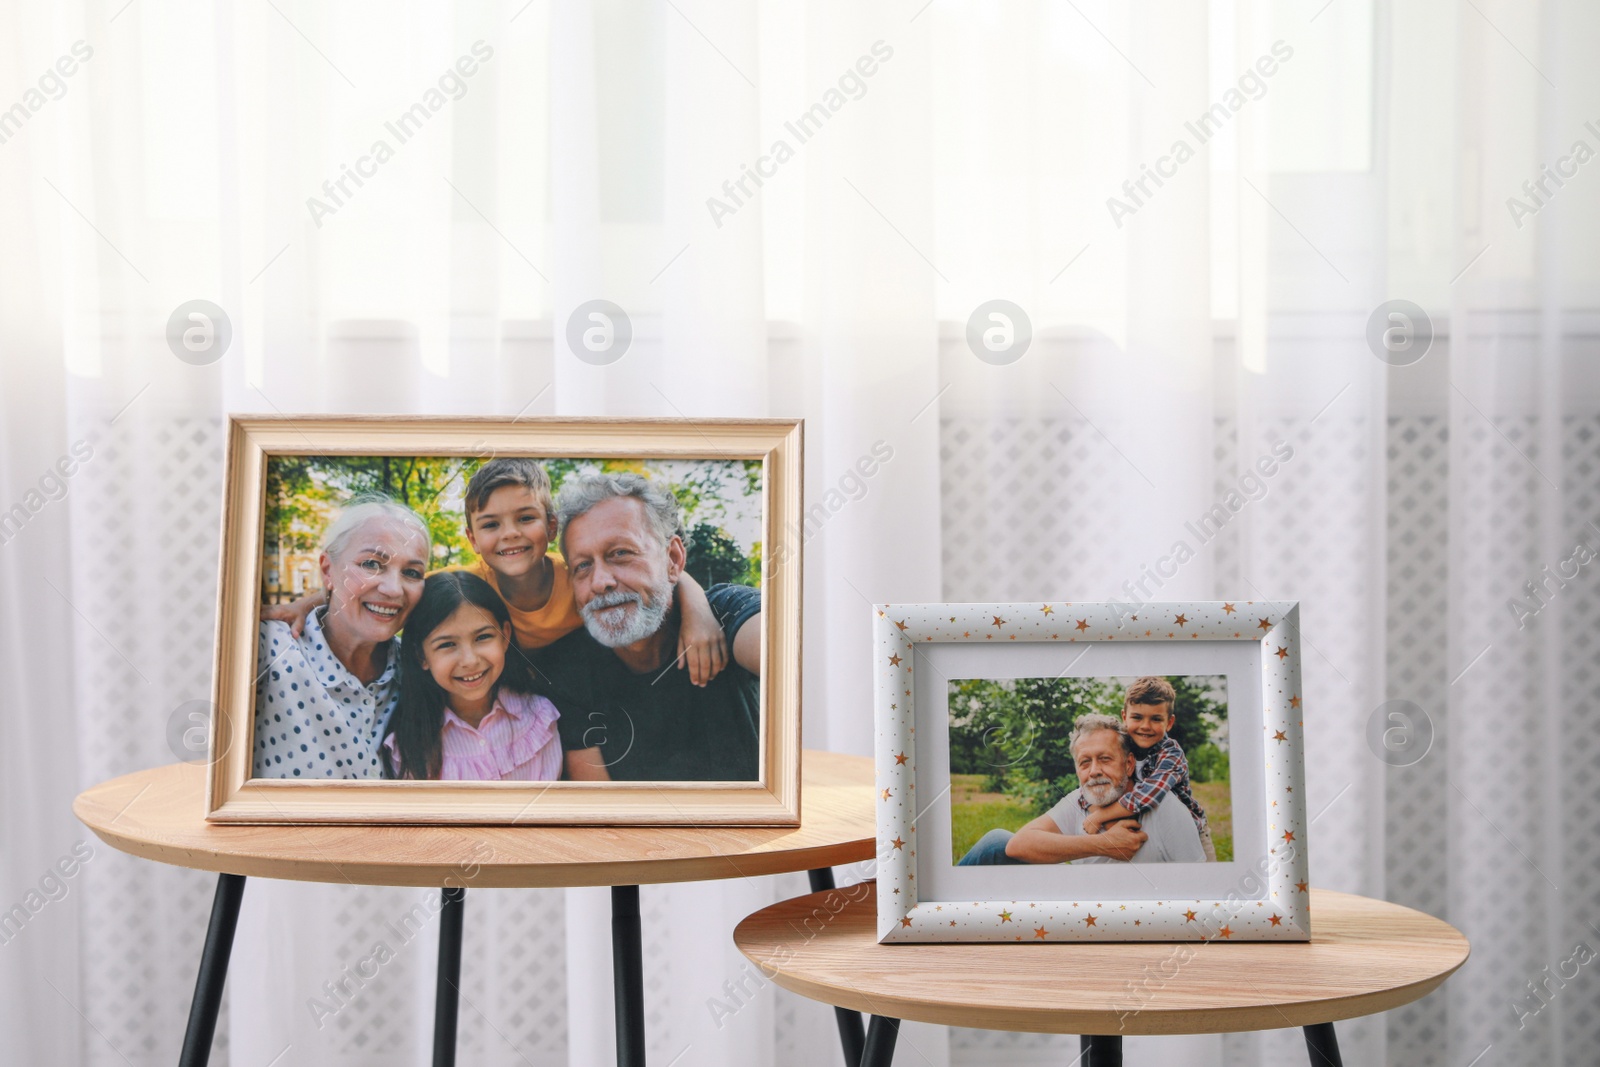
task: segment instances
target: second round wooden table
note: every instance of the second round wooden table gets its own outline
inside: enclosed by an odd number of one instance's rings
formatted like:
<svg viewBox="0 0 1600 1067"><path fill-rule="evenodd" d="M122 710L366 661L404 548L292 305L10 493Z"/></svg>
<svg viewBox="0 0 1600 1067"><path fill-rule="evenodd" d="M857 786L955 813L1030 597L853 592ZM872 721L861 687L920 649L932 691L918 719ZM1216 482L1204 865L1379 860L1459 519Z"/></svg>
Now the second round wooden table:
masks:
<svg viewBox="0 0 1600 1067"><path fill-rule="evenodd" d="M899 1019L1000 1030L1088 1035L1086 1064L1119 1063L1120 1035L1214 1033L1303 1026L1314 1063L1339 1064L1331 1022L1391 1009L1427 995L1467 960L1467 938L1440 919L1386 901L1312 889L1312 939L1303 943L1166 942L878 944L874 894L816 893L769 906L746 918L735 930L736 945L775 984L815 1000L873 1015L860 1067L888 1067Z"/></svg>

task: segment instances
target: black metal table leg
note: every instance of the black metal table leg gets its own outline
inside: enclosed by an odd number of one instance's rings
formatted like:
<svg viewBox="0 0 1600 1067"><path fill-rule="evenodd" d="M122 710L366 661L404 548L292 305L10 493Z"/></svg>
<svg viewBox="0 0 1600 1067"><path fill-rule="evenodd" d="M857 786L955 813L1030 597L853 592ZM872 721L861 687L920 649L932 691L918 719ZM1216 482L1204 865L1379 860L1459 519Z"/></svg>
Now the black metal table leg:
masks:
<svg viewBox="0 0 1600 1067"><path fill-rule="evenodd" d="M612 926L616 1045L618 1067L645 1067L645 1034L642 967L642 942L638 885L612 886Z"/></svg>
<svg viewBox="0 0 1600 1067"><path fill-rule="evenodd" d="M447 888L442 889L433 1046L433 1067L454 1067L456 1050L465 888Z"/></svg>
<svg viewBox="0 0 1600 1067"><path fill-rule="evenodd" d="M846 1067L858 1067L862 1060L865 1037L865 1029L860 1013L846 1008L834 1007ZM821 892L837 888L831 866L807 871L812 892Z"/></svg>
<svg viewBox="0 0 1600 1067"><path fill-rule="evenodd" d="M204 1067L208 1062L238 918L245 881L245 876L223 873L219 877L178 1067Z"/></svg>
<svg viewBox="0 0 1600 1067"><path fill-rule="evenodd" d="M1303 1030L1312 1067L1343 1067L1333 1023L1306 1025Z"/></svg>
<svg viewBox="0 0 1600 1067"><path fill-rule="evenodd" d="M864 1046L859 1067L891 1067L900 1021L892 1018L873 1015L867 1030Z"/></svg>
<svg viewBox="0 0 1600 1067"><path fill-rule="evenodd" d="M1122 1040L1120 1036L1110 1035L1081 1035L1080 1040L1080 1067L1122 1067L1123 1061Z"/></svg>

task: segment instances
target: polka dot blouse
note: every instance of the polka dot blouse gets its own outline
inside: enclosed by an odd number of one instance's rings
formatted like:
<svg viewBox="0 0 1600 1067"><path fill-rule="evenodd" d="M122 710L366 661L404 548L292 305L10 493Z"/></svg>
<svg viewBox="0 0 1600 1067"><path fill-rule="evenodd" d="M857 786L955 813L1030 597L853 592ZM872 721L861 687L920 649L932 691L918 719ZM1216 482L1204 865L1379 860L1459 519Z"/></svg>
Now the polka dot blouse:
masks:
<svg viewBox="0 0 1600 1067"><path fill-rule="evenodd" d="M265 621L260 625L254 735L254 777L290 779L345 779L382 777L380 743L399 696L399 638L392 639L382 675L370 685L364 685L334 656L325 639L322 626L323 607L308 615L302 635L296 640L285 622Z"/></svg>

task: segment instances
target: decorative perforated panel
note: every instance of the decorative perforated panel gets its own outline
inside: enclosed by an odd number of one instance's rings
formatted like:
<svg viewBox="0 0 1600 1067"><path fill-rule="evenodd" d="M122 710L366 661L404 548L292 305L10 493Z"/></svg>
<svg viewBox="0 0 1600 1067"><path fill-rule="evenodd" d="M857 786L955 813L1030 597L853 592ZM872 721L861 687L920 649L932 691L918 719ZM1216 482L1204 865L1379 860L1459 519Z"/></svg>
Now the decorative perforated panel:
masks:
<svg viewBox="0 0 1600 1067"><path fill-rule="evenodd" d="M1215 424L1217 495L1235 480L1238 459L1290 439L1298 457L1241 521L1212 542L1214 595L1289 596L1303 601L1307 696L1319 758L1311 776L1314 880L1323 886L1373 892L1451 920L1475 940L1473 961L1439 993L1375 1021L1340 1024L1347 1055L1381 1028L1390 1064L1450 1067L1492 1048L1495 1062L1582 1062L1581 1050L1600 1047L1600 1009L1589 967L1560 978L1577 942L1600 946L1600 763L1595 687L1600 686L1600 562L1528 601L1525 585L1561 563L1579 541L1600 550L1600 418L1570 416L1562 426L1560 461L1542 459L1539 426L1530 417L1488 421L1468 411L1458 421L1419 415L1388 420L1385 500L1366 483L1373 429L1357 419L1259 425L1246 444L1230 419ZM178 705L209 695L222 425L215 419L126 419L96 429L96 455L71 498L76 579L64 592L76 608L82 778L89 782L171 760L166 723ZM953 601L1053 596L1112 583L1095 547L1114 535L1121 459L1086 423L1053 417L996 421L946 419L942 428L944 595ZM99 845L83 876L85 1064L175 1060L215 880L207 875L134 860ZM459 1035L463 1063L555 1065L568 1063L563 894L504 890L469 894ZM341 1063L381 1062L408 1054L430 1009L436 919L406 948L417 960L378 977L321 1029L325 1052ZM645 958L651 1055L665 1063L684 1049L723 960L687 970L671 934L675 891L645 892ZM321 885L299 888L334 920L329 958L359 960L419 896L413 891ZM830 1010L774 988L765 992L775 1064L811 1064L838 1055ZM1384 698L1416 701L1433 723L1433 749L1416 765L1382 767L1364 744L1366 718ZM953 1064L1072 1062L1073 1038L952 1030ZM1293 1030L1224 1038L1227 1062L1290 1062L1305 1054ZM769 900L805 891L803 875L766 880ZM211 1062L229 1064L229 1021L223 1016ZM1388 511L1384 538L1369 537L1379 507ZM1372 849L1374 818L1382 818L1383 849ZM1383 571L1387 585L1376 590L1359 577ZM1372 663L1385 670L1385 688L1373 691ZM1511 599L1535 608L1519 623ZM296 1011L316 991L295 988Z"/></svg>

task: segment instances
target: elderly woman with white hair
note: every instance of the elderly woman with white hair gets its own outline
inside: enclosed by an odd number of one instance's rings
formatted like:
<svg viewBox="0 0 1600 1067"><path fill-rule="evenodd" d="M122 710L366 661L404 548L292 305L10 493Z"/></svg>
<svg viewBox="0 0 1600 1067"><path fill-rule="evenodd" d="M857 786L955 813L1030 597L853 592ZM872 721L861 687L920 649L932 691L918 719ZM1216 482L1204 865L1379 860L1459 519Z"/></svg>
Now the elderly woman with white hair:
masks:
<svg viewBox="0 0 1600 1067"><path fill-rule="evenodd" d="M319 562L327 603L312 611L298 637L284 621L262 621L259 634L253 764L255 777L322 780L382 777L381 743L399 694L399 633L422 594L432 540L423 518L386 496L374 494L354 498L328 526Z"/></svg>

